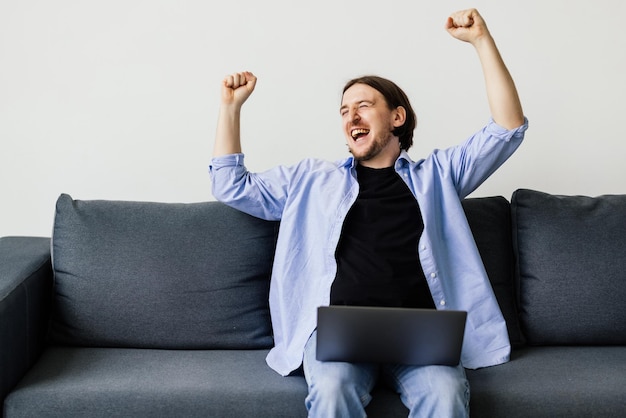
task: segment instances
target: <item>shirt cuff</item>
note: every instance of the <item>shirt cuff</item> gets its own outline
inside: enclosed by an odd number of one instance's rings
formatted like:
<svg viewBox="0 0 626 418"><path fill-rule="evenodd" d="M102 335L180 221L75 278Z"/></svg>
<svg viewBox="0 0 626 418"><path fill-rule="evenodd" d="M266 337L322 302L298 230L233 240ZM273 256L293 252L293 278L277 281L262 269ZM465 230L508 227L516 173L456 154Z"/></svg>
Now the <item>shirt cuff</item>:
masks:
<svg viewBox="0 0 626 418"><path fill-rule="evenodd" d="M215 157L211 160L210 169L218 169L224 167L243 166L244 162L244 153L234 153L236 154L231 154Z"/></svg>
<svg viewBox="0 0 626 418"><path fill-rule="evenodd" d="M489 134L502 139L502 140L509 141L513 137L523 137L524 132L528 129L528 120L525 116L523 124L516 128L510 129L510 130L503 127L497 123L491 117L489 124L485 128L485 132Z"/></svg>

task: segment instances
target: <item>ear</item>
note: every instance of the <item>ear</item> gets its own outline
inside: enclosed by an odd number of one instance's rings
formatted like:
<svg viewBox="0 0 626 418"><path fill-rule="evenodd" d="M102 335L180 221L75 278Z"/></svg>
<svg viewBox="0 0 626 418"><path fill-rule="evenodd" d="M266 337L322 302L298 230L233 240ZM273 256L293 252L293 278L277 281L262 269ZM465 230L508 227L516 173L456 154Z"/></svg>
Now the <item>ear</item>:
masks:
<svg viewBox="0 0 626 418"><path fill-rule="evenodd" d="M393 126L397 128L403 126L406 121L406 109L402 106L398 106L393 112L392 116L393 118Z"/></svg>

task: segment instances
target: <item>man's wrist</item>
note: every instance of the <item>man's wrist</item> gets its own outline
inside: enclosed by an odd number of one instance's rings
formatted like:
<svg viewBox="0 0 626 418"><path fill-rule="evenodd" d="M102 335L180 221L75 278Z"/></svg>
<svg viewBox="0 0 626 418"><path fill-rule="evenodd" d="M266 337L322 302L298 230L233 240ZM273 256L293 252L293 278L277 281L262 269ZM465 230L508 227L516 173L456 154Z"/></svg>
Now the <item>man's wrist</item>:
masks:
<svg viewBox="0 0 626 418"><path fill-rule="evenodd" d="M485 33L480 35L475 38L472 44L477 50L479 52L486 49L490 49L496 47L495 41L489 32L485 30Z"/></svg>

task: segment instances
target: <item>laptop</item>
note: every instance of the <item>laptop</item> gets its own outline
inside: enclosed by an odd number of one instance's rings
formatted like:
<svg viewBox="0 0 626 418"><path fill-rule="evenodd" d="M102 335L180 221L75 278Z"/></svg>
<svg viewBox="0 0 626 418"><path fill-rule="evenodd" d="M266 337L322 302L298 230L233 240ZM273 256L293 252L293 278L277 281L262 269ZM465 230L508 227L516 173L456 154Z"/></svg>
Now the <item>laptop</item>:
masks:
<svg viewBox="0 0 626 418"><path fill-rule="evenodd" d="M318 308L317 346L316 359L322 361L337 361L357 363L364 362L415 365L442 365L455 366L459 364L467 314L465 311L420 309L332 305Z"/></svg>

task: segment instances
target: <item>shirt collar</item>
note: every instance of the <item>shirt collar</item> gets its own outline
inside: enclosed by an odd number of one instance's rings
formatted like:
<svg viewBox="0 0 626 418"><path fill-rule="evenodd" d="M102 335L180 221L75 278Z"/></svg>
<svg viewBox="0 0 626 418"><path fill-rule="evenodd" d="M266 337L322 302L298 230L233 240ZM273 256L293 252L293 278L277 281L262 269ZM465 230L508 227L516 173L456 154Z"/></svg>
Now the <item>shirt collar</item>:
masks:
<svg viewBox="0 0 626 418"><path fill-rule="evenodd" d="M414 164L414 162L410 157L406 150L402 150L394 165L397 170L404 165L409 164L407 165ZM357 163L353 156L349 157L339 161L338 165L341 167L345 167L356 168Z"/></svg>
<svg viewBox="0 0 626 418"><path fill-rule="evenodd" d="M356 161L352 156L339 161L337 163L339 167L346 167L355 168L356 166Z"/></svg>
<svg viewBox="0 0 626 418"><path fill-rule="evenodd" d="M399 162L404 161L410 164L414 164L414 162L410 157L407 151L406 150L402 150L400 154L400 155L396 161L396 166Z"/></svg>

